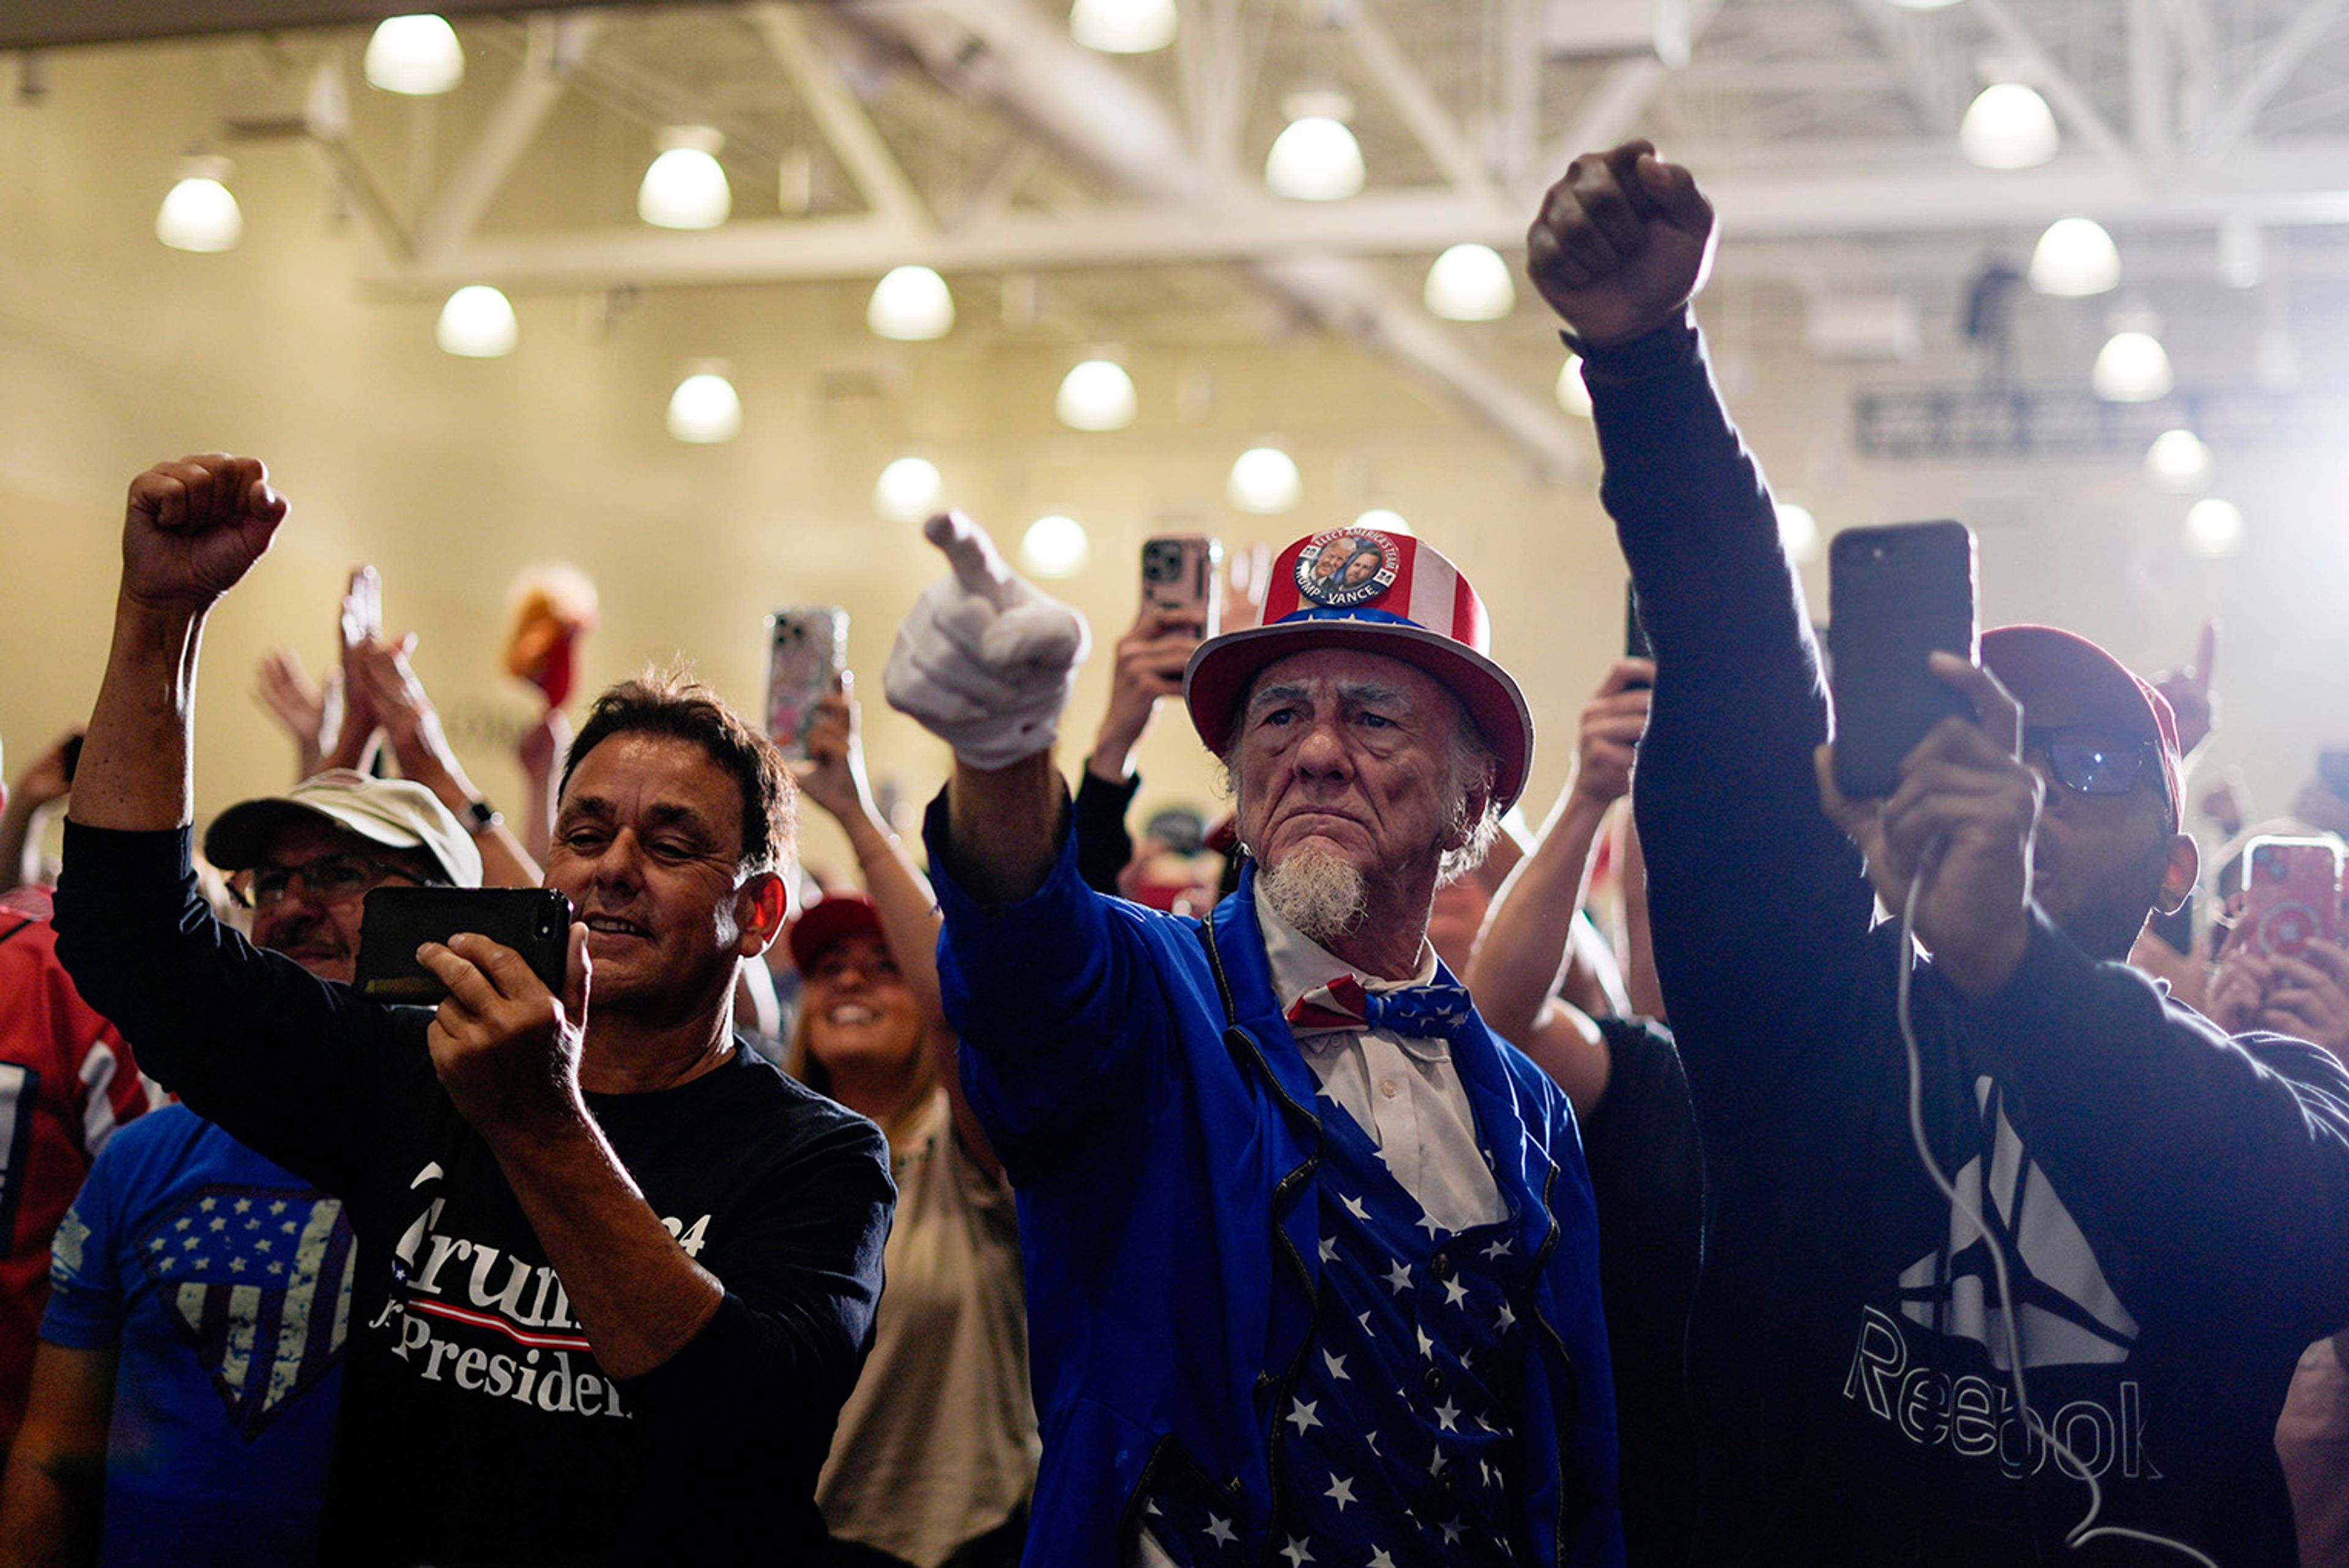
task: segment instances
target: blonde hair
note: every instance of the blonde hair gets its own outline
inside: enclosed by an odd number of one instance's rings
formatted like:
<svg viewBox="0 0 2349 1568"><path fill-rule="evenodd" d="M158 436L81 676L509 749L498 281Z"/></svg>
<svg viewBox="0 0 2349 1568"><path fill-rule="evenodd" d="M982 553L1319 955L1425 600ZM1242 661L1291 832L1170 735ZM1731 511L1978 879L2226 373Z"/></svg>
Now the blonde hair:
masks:
<svg viewBox="0 0 2349 1568"><path fill-rule="evenodd" d="M898 1147L926 1109L939 1088L936 1063L926 1025L916 1023L917 1054L910 1087L904 1102L881 1121L882 1131L893 1148ZM813 1054L810 1045L811 1014L805 1003L805 982L802 977L802 996L783 1055L782 1069L791 1076L823 1095L832 1095L831 1074Z"/></svg>

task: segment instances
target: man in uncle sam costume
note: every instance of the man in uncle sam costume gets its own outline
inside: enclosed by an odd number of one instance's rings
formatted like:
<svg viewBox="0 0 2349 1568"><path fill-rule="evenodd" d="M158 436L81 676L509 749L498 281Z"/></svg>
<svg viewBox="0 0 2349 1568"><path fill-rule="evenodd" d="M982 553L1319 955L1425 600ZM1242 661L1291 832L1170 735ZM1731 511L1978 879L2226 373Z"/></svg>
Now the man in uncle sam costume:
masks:
<svg viewBox="0 0 2349 1568"><path fill-rule="evenodd" d="M1094 894L1079 878L1066 792L1049 749L1088 635L1081 618L1009 572L983 532L955 514L927 524L954 569L916 601L888 664L888 698L954 745L957 765L926 827L945 919L940 968L969 1094L1019 1189L1043 1449L1029 1562L1095 1565L1619 1563L1611 1389L1588 1177L1567 1099L1527 1059L1489 1032L1424 938L1435 888L1473 863L1526 779L1532 727L1518 687L1490 658L1483 604L1452 563L1420 540L1355 527L1299 539L1277 557L1265 625L1207 640L1190 661L1185 699L1196 729L1229 767L1248 868L1206 924Z"/></svg>

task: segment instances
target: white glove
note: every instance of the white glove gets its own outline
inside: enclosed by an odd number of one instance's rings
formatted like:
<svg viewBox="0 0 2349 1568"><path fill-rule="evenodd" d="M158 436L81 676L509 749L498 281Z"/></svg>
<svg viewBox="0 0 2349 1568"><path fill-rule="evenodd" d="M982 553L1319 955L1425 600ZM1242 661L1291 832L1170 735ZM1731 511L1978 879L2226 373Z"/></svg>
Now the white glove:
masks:
<svg viewBox="0 0 2349 1568"><path fill-rule="evenodd" d="M986 532L965 514L956 512L934 515L925 524L925 536L947 556L954 572L924 590L901 627L883 675L886 701L950 743L959 762L981 770L997 770L1050 747L1080 663L1090 649L1090 632L1083 617L1012 573Z"/></svg>

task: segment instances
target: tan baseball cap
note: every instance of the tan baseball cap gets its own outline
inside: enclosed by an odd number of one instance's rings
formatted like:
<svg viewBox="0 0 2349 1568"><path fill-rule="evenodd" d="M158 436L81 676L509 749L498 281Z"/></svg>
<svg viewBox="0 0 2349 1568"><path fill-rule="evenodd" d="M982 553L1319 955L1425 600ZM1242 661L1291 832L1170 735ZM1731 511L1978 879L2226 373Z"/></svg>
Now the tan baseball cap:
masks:
<svg viewBox="0 0 2349 1568"><path fill-rule="evenodd" d="M204 857L225 872L249 869L259 863L274 834L291 824L320 820L385 847L424 850L437 861L452 885L477 888L482 882L482 862L477 846L451 813L425 786L407 780L379 779L347 769L334 769L305 779L286 794L244 801L222 812L206 830Z"/></svg>

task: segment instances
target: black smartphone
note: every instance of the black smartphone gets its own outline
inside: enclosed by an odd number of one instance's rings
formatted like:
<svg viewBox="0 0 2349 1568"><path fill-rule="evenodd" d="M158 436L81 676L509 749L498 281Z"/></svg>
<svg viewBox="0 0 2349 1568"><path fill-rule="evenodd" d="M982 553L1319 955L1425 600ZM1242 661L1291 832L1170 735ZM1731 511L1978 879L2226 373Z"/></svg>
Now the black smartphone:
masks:
<svg viewBox="0 0 2349 1568"><path fill-rule="evenodd" d="M564 983L571 906L564 895L549 889L386 886L369 890L365 901L354 984L360 994L381 1002L435 1005L447 995L446 987L416 959L417 949L427 940L445 943L455 933L478 933L518 951L550 992L559 996Z"/></svg>
<svg viewBox="0 0 2349 1568"><path fill-rule="evenodd" d="M1627 580L1625 594L1625 618L1624 657L1653 660L1654 654L1641 618L1636 583ZM1637 682L1631 689L1645 689L1650 683Z"/></svg>
<svg viewBox="0 0 2349 1568"><path fill-rule="evenodd" d="M1963 524L1946 520L1845 530L1836 536L1831 551L1829 645L1831 651L1837 784L1848 798L1889 796L1898 785L1899 763L1947 715L1972 716L1971 705L1961 691L1931 672L1927 659L1936 649L1976 659L1974 539Z"/></svg>

